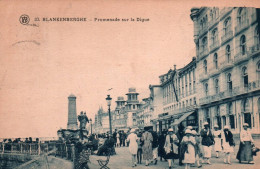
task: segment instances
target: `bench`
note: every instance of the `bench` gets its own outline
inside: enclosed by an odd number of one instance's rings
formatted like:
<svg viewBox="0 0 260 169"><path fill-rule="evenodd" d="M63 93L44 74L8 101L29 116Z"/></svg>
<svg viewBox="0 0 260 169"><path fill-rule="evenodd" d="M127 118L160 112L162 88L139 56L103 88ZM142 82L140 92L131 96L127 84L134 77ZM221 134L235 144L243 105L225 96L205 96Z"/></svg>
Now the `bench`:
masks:
<svg viewBox="0 0 260 169"><path fill-rule="evenodd" d="M99 164L101 167L100 169L108 169L110 168L106 166L108 165L110 159L111 151L109 150L106 155L106 160L102 160L102 159L97 160Z"/></svg>

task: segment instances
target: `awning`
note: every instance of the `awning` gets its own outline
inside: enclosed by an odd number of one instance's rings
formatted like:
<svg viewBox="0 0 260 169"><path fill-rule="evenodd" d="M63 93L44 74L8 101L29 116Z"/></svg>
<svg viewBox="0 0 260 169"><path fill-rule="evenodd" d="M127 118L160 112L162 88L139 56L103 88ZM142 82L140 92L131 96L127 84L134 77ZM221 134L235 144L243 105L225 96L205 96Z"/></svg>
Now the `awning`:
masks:
<svg viewBox="0 0 260 169"><path fill-rule="evenodd" d="M177 120L172 124L174 126L179 124L184 120L190 115L195 112L193 111L186 113L183 115Z"/></svg>

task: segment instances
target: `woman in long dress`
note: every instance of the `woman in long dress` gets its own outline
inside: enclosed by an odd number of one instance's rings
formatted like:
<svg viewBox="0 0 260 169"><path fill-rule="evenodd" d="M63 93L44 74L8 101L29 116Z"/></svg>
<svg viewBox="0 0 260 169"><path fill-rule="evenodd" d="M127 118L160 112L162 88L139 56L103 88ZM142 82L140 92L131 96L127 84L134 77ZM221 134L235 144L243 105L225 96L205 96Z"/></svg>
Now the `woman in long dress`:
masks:
<svg viewBox="0 0 260 169"><path fill-rule="evenodd" d="M203 157L200 145L201 141L200 140L199 134L194 130L192 130L192 134L194 137L196 142L195 147L195 160L197 164L197 167L200 168L202 167L202 164L200 164L200 160L201 162L202 160L201 158Z"/></svg>
<svg viewBox="0 0 260 169"><path fill-rule="evenodd" d="M116 146L119 147L120 145L120 136L119 131L116 135L116 140L117 138L116 142Z"/></svg>
<svg viewBox="0 0 260 169"><path fill-rule="evenodd" d="M143 148L142 146L143 154L143 158L146 162L147 163L144 165L148 166L149 164L149 160L150 162L153 158L152 144L153 138L151 133L149 131L148 133L148 128L145 128L146 131L142 134Z"/></svg>
<svg viewBox="0 0 260 169"><path fill-rule="evenodd" d="M224 160L224 164L225 163L231 164L230 157L232 152L234 152L234 148L233 147L235 146L233 138L233 135L229 129L229 126L225 126L222 135L221 133L222 144L223 150L225 154Z"/></svg>
<svg viewBox="0 0 260 169"><path fill-rule="evenodd" d="M196 143L195 138L192 134L192 131L189 129L188 128L185 132L185 136L183 137L182 144L186 145L182 147L185 147L183 163L185 164L185 169L190 169L190 165L195 163L195 147Z"/></svg>
<svg viewBox="0 0 260 169"><path fill-rule="evenodd" d="M132 167L133 167L137 166L136 162L136 158L138 147L137 142L138 138L136 134L135 133L135 129L131 129L130 133L127 138L127 140L129 143L129 150L132 155Z"/></svg>
<svg viewBox="0 0 260 169"><path fill-rule="evenodd" d="M239 161L240 164L242 161L246 161L250 164L254 164L253 159L252 151L252 147L254 143L253 139L251 135L250 131L248 131L248 126L249 126L246 122L243 126L244 130L243 129L240 133L240 143L239 150L237 154L237 158Z"/></svg>
<svg viewBox="0 0 260 169"><path fill-rule="evenodd" d="M216 153L216 158L220 157L219 156L219 152L222 150L221 143L221 130L219 130L219 126L217 125L215 125L214 128L213 134L215 143L214 145L214 149Z"/></svg>
<svg viewBox="0 0 260 169"><path fill-rule="evenodd" d="M178 154L178 145L177 147L178 142L179 142L177 137L174 133L172 128L168 129L168 135L166 136L164 148L166 153L165 159L169 160L168 161L169 167L169 169L171 169L175 158L177 158Z"/></svg>

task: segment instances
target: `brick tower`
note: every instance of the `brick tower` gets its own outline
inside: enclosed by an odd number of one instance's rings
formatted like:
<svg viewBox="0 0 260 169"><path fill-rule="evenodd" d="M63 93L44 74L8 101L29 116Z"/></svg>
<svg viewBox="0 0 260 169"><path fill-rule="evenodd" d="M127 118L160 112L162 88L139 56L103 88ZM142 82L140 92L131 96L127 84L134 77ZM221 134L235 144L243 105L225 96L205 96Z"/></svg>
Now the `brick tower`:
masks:
<svg viewBox="0 0 260 169"><path fill-rule="evenodd" d="M76 96L72 94L68 97L68 118L67 129L77 130L78 128L77 118L76 105Z"/></svg>

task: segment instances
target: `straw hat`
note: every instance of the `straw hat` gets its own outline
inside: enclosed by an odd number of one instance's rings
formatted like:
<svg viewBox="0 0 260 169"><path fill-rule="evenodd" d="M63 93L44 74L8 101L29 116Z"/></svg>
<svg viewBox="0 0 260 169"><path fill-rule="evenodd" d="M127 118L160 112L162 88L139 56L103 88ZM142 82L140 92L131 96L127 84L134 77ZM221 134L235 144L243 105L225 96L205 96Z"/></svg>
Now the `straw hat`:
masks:
<svg viewBox="0 0 260 169"><path fill-rule="evenodd" d="M190 129L186 129L185 134L192 134L192 131Z"/></svg>
<svg viewBox="0 0 260 169"><path fill-rule="evenodd" d="M170 128L169 127L168 132L173 132L173 130L174 129Z"/></svg>
<svg viewBox="0 0 260 169"><path fill-rule="evenodd" d="M132 129L131 128L130 133L134 133L135 131L135 129Z"/></svg>
<svg viewBox="0 0 260 169"><path fill-rule="evenodd" d="M192 129L194 128L191 126L187 126L186 130L187 129L193 130Z"/></svg>
<svg viewBox="0 0 260 169"><path fill-rule="evenodd" d="M218 125L214 125L214 128L219 128L219 126Z"/></svg>
<svg viewBox="0 0 260 169"><path fill-rule="evenodd" d="M191 132L194 136L197 135L197 132L194 130L191 131Z"/></svg>
<svg viewBox="0 0 260 169"><path fill-rule="evenodd" d="M224 129L229 129L229 127L230 126L226 125L225 124Z"/></svg>
<svg viewBox="0 0 260 169"><path fill-rule="evenodd" d="M204 125L209 125L208 122L204 122L203 125L206 126Z"/></svg>
<svg viewBox="0 0 260 169"><path fill-rule="evenodd" d="M249 126L248 123L245 123L242 125L248 127Z"/></svg>

